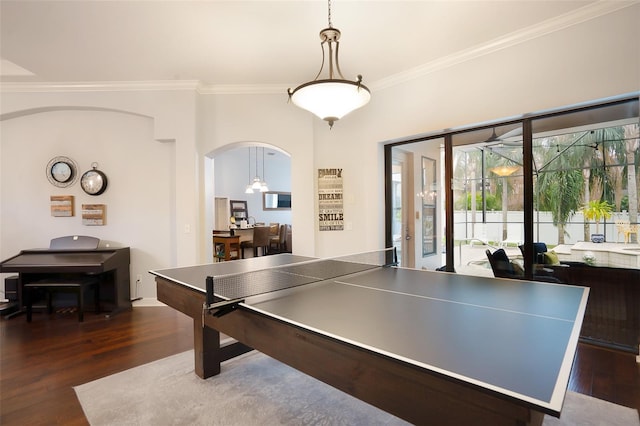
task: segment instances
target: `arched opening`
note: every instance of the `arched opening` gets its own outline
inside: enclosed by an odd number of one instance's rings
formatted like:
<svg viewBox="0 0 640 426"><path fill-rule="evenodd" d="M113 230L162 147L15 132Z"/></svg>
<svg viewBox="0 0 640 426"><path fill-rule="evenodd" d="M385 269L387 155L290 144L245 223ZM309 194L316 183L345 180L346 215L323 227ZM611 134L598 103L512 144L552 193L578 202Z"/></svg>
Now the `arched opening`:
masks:
<svg viewBox="0 0 640 426"><path fill-rule="evenodd" d="M293 198L291 180L291 157L289 153L274 145L259 141L241 141L228 144L211 152L206 156L205 173L205 201L206 211L205 230L209 234L214 230L228 230L230 226L240 226L240 222L232 223L232 201L240 202L246 206L244 216L250 225L258 224L292 224L291 198ZM207 238L206 257L205 261L210 261L213 257L213 247L210 243L211 239ZM248 190L257 178L268 187L266 191L258 187ZM279 205L278 195L281 199Z"/></svg>

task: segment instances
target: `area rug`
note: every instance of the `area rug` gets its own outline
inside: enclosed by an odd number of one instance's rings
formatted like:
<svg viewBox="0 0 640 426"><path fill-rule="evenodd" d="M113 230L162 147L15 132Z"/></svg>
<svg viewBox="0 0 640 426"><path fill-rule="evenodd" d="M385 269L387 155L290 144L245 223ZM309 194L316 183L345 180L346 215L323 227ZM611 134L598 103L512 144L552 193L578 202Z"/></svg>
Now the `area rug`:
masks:
<svg viewBox="0 0 640 426"><path fill-rule="evenodd" d="M258 352L254 351L224 363L222 374L202 381L193 371L193 350L173 356L78 386L74 388L89 423L94 426L111 425L220 425L230 426L259 425L407 425L404 421L329 386ZM544 426L568 425L639 426L638 411L574 393L569 391L560 420L545 415Z"/></svg>

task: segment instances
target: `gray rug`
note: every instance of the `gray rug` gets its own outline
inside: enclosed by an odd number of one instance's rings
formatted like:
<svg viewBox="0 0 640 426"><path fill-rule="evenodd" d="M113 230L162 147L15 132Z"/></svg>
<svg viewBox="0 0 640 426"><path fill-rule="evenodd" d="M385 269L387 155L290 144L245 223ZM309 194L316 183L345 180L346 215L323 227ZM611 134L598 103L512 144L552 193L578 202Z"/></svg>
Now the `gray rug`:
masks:
<svg viewBox="0 0 640 426"><path fill-rule="evenodd" d="M189 351L75 387L76 394L91 425L330 425L407 425L403 421L255 351L224 363L222 374L205 380L200 379L193 373L193 352ZM639 426L638 411L574 393L569 392L566 398L561 420L546 416L544 426L567 425Z"/></svg>

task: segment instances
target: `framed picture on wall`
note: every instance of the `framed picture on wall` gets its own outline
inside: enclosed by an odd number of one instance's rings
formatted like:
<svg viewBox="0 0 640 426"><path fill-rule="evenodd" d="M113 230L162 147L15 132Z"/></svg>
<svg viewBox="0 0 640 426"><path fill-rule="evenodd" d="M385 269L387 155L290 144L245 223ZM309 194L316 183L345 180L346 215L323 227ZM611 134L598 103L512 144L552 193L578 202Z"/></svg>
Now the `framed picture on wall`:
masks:
<svg viewBox="0 0 640 426"><path fill-rule="evenodd" d="M106 223L106 204L82 204L82 224L86 226L104 226Z"/></svg>
<svg viewBox="0 0 640 426"><path fill-rule="evenodd" d="M423 233L423 257L425 256L434 255L436 252L436 232L435 227L436 221L435 206L429 206L423 205L422 214L423 219L422 223Z"/></svg>
<svg viewBox="0 0 640 426"><path fill-rule="evenodd" d="M55 217L70 217L74 215L74 196L70 195L51 195L50 198L50 203L51 215Z"/></svg>
<svg viewBox="0 0 640 426"><path fill-rule="evenodd" d="M247 201L243 200L230 200L230 207L231 215L235 220L239 221L244 219L244 220L248 219Z"/></svg>

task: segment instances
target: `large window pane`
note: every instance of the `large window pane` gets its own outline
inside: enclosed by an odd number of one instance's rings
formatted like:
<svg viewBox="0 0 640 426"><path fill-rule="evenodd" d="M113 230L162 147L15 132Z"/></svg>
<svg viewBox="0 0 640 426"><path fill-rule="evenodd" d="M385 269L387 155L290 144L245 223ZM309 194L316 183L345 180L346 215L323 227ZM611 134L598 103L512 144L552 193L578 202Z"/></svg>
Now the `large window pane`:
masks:
<svg viewBox="0 0 640 426"><path fill-rule="evenodd" d="M537 239L546 243L557 251L570 256L573 244L594 241L615 243L624 240L623 228L633 229L638 222L638 118L541 132L535 132L539 128L550 128L550 122L557 117L534 121L533 153L534 161L534 205L536 209L534 233ZM627 233L625 242L637 242L637 234ZM596 247L605 250L606 245Z"/></svg>
<svg viewBox="0 0 640 426"><path fill-rule="evenodd" d="M512 260L521 259L521 253L519 247L524 241L522 143L522 133L520 125L509 125L463 133L453 137L453 176L455 268L458 273L493 276L485 251L488 249L492 252L502 247Z"/></svg>

